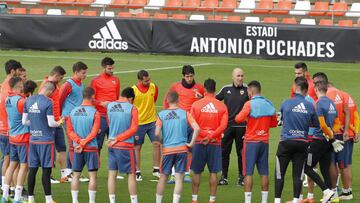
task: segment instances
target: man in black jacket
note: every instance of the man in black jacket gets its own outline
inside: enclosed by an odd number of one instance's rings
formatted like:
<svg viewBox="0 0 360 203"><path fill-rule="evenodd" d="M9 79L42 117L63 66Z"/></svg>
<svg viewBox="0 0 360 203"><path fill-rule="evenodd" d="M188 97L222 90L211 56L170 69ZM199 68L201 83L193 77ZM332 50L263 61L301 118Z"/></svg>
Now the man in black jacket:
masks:
<svg viewBox="0 0 360 203"><path fill-rule="evenodd" d="M229 117L227 129L224 131L224 135L222 139L222 176L218 184L221 185L228 185L228 171L233 141L235 140L236 146L236 150L238 158L238 169L239 175L237 185L243 185L242 164L242 156L241 152L243 147L243 137L245 133L246 127L246 123L242 123L238 124L235 123L235 117L242 109L245 102L249 100L247 90L247 86L243 83L244 75L243 70L239 68L235 68L232 73L233 84L228 85L224 86L216 96L217 99L222 101L223 100L228 109L228 117Z"/></svg>

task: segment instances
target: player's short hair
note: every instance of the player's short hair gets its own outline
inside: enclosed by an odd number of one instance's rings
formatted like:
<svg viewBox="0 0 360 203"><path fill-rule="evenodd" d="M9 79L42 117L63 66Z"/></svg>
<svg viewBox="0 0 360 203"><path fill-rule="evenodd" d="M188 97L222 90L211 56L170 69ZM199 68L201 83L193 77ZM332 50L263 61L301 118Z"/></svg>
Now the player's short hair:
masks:
<svg viewBox="0 0 360 203"><path fill-rule="evenodd" d="M327 88L328 83L324 81L317 81L315 84L315 88L319 91L325 93L327 92L328 86Z"/></svg>
<svg viewBox="0 0 360 203"><path fill-rule="evenodd" d="M312 75L314 76L312 77L313 79L317 78L319 82L320 81L325 81L327 84L329 82L328 79L327 75L323 72L318 72Z"/></svg>
<svg viewBox="0 0 360 203"><path fill-rule="evenodd" d="M5 71L7 75L11 73L11 70L18 70L16 69L22 68L22 67L21 63L15 60L12 59L8 60L5 64Z"/></svg>
<svg viewBox="0 0 360 203"><path fill-rule="evenodd" d="M168 102L174 104L174 103L178 103L178 100L179 96L177 92L176 91L172 91L168 93L167 98Z"/></svg>
<svg viewBox="0 0 360 203"><path fill-rule="evenodd" d="M37 85L34 81L30 80L27 80L24 84L24 94L33 94L33 93L37 87Z"/></svg>
<svg viewBox="0 0 360 203"><path fill-rule="evenodd" d="M95 93L94 89L91 87L86 87L83 91L83 93L82 94L84 99L91 99Z"/></svg>
<svg viewBox="0 0 360 203"><path fill-rule="evenodd" d="M63 75L67 74L66 73L65 69L61 66L55 66L52 70L51 69L50 76L59 75L63 76Z"/></svg>
<svg viewBox="0 0 360 203"><path fill-rule="evenodd" d="M73 73L78 72L82 70L87 70L88 68L86 64L80 61L78 62L76 62L73 66L72 68L73 72Z"/></svg>
<svg viewBox="0 0 360 203"><path fill-rule="evenodd" d="M216 83L214 79L209 78L204 81L204 86L207 92L210 93L214 93L216 89Z"/></svg>
<svg viewBox="0 0 360 203"><path fill-rule="evenodd" d="M300 87L300 90L303 92L307 92L308 90L308 86L309 86L307 81L305 77L301 76L303 77L299 77L295 78L295 85L298 87Z"/></svg>
<svg viewBox="0 0 360 203"><path fill-rule="evenodd" d="M149 73L145 70L140 70L137 74L137 78L140 80L144 79L142 78L145 77L149 77Z"/></svg>
<svg viewBox="0 0 360 203"><path fill-rule="evenodd" d="M252 81L248 84L249 89L250 88L255 88L257 93L260 93L261 91L261 85L259 81L254 80Z"/></svg>
<svg viewBox="0 0 360 203"><path fill-rule="evenodd" d="M104 69L107 65L111 65L110 66L114 64L115 64L115 62L112 58L108 57L104 57L106 58L103 58L101 62L101 65Z"/></svg>
<svg viewBox="0 0 360 203"><path fill-rule="evenodd" d="M304 71L308 71L307 65L303 62L299 62L295 64L294 67L296 69L303 69Z"/></svg>
<svg viewBox="0 0 360 203"><path fill-rule="evenodd" d="M12 77L11 79L10 77L9 84L9 85L11 89L15 87L19 82L22 82L22 78L18 77Z"/></svg>
<svg viewBox="0 0 360 203"><path fill-rule="evenodd" d="M182 69L182 75L184 76L190 74L195 74L195 72L193 66L189 65L184 65Z"/></svg>
<svg viewBox="0 0 360 203"><path fill-rule="evenodd" d="M26 72L26 69L22 67L18 69L20 70L18 71L22 72Z"/></svg>
<svg viewBox="0 0 360 203"><path fill-rule="evenodd" d="M45 91L52 92L56 89L56 84L55 83L51 81L47 81L44 85L43 88Z"/></svg>
<svg viewBox="0 0 360 203"><path fill-rule="evenodd" d="M126 87L126 88L122 90L121 95L121 96L129 99L130 98L136 99L135 98L135 94L133 88L129 87Z"/></svg>

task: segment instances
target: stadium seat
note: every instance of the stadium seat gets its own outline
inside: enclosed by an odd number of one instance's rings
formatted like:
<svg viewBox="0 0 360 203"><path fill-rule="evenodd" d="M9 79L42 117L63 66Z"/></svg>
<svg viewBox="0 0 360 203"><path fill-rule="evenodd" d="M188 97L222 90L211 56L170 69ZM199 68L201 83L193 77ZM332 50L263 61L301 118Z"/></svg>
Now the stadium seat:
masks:
<svg viewBox="0 0 360 203"><path fill-rule="evenodd" d="M217 0L204 0L203 4L200 6L199 10L202 11L212 11L219 6L219 1Z"/></svg>
<svg viewBox="0 0 360 203"><path fill-rule="evenodd" d="M189 20L198 21L204 21L205 19L204 15L200 15L194 14L195 15L191 15L189 18Z"/></svg>
<svg viewBox="0 0 360 203"><path fill-rule="evenodd" d="M142 13L138 13L136 14L136 18L150 18L150 14L146 12Z"/></svg>
<svg viewBox="0 0 360 203"><path fill-rule="evenodd" d="M240 22L241 21L241 17L239 16L228 16L227 19L228 22Z"/></svg>
<svg viewBox="0 0 360 203"><path fill-rule="evenodd" d="M62 6L66 6L74 4L76 0L58 0L58 4L61 4Z"/></svg>
<svg viewBox="0 0 360 203"><path fill-rule="evenodd" d="M264 17L263 22L264 23L278 23L278 18L274 17Z"/></svg>
<svg viewBox="0 0 360 203"><path fill-rule="evenodd" d="M311 6L310 1L297 1L295 5L294 9L289 12L291 16L292 15L305 15L311 10Z"/></svg>
<svg viewBox="0 0 360 203"><path fill-rule="evenodd" d="M165 6L165 0L150 0L146 7L145 8L145 9L154 10L158 10L164 6Z"/></svg>
<svg viewBox="0 0 360 203"><path fill-rule="evenodd" d="M208 21L222 21L223 20L223 16L219 15L215 15L215 16L213 15L209 15L207 18Z"/></svg>
<svg viewBox="0 0 360 203"><path fill-rule="evenodd" d="M126 7L129 3L129 0L113 0L110 5L111 8L122 8Z"/></svg>
<svg viewBox="0 0 360 203"><path fill-rule="evenodd" d="M260 18L258 17L247 16L244 21L244 22L255 23L259 23L260 22Z"/></svg>
<svg viewBox="0 0 360 203"><path fill-rule="evenodd" d="M20 0L5 0L6 4L19 4L20 2Z"/></svg>
<svg viewBox="0 0 360 203"><path fill-rule="evenodd" d="M315 19L301 19L300 24L303 25L316 25L316 23Z"/></svg>
<svg viewBox="0 0 360 203"><path fill-rule="evenodd" d="M155 13L153 18L158 19L168 19L168 14L164 13L157 13L159 12Z"/></svg>
<svg viewBox="0 0 360 203"><path fill-rule="evenodd" d="M187 18L185 14L173 14L172 19L179 20L187 20Z"/></svg>
<svg viewBox="0 0 360 203"><path fill-rule="evenodd" d="M13 14L24 15L26 14L26 8L16 7L14 8L13 9L11 13Z"/></svg>
<svg viewBox="0 0 360 203"><path fill-rule="evenodd" d="M31 8L29 12L29 14L34 15L44 15L44 9L40 8Z"/></svg>
<svg viewBox="0 0 360 203"><path fill-rule="evenodd" d="M200 0L185 0L183 4L183 8L182 6L181 10L186 11L193 11L200 7Z"/></svg>
<svg viewBox="0 0 360 203"><path fill-rule="evenodd" d="M329 9L329 3L327 2L315 2L314 8L308 13L308 15L313 16L324 16Z"/></svg>
<svg viewBox="0 0 360 203"><path fill-rule="evenodd" d="M215 10L218 12L233 12L237 7L237 1L235 0L222 0L222 2L220 6Z"/></svg>
<svg viewBox="0 0 360 203"><path fill-rule="evenodd" d="M136 9L141 8L142 8L147 4L147 0L130 0L128 8Z"/></svg>
<svg viewBox="0 0 360 203"><path fill-rule="evenodd" d="M290 1L280 1L279 3L278 1L277 8L271 11L272 14L281 15L285 15L289 13L289 12L292 8L292 2Z"/></svg>
<svg viewBox="0 0 360 203"><path fill-rule="evenodd" d="M360 3L353 3L349 11L349 12L346 13L345 16L350 17L360 17Z"/></svg>
<svg viewBox="0 0 360 203"><path fill-rule="evenodd" d="M65 13L65 15L70 16L78 16L79 14L79 10L66 10Z"/></svg>
<svg viewBox="0 0 360 203"><path fill-rule="evenodd" d="M333 21L330 19L320 19L319 24L319 25L326 26L332 26L333 25Z"/></svg>
<svg viewBox="0 0 360 203"><path fill-rule="evenodd" d="M270 13L270 12L273 8L273 1L271 0L261 0L256 9L253 10L253 13L258 14L266 14Z"/></svg>
<svg viewBox="0 0 360 203"><path fill-rule="evenodd" d="M282 21L283 24L297 24L297 22L295 18L283 18Z"/></svg>
<svg viewBox="0 0 360 203"><path fill-rule="evenodd" d="M90 10L86 10L82 12L82 16L97 16L97 11Z"/></svg>
<svg viewBox="0 0 360 203"><path fill-rule="evenodd" d="M48 9L46 15L62 15L62 13L61 9Z"/></svg>
<svg viewBox="0 0 360 203"><path fill-rule="evenodd" d="M96 0L90 5L93 7L104 7L104 5L108 5L112 3L110 2L113 0Z"/></svg>
<svg viewBox="0 0 360 203"><path fill-rule="evenodd" d="M98 16L105 17L115 17L115 13L112 11L101 11L100 15Z"/></svg>
<svg viewBox="0 0 360 203"><path fill-rule="evenodd" d="M132 16L133 15L129 12L119 12L117 16L121 18L131 18Z"/></svg>
<svg viewBox="0 0 360 203"><path fill-rule="evenodd" d="M75 2L77 7L78 6L85 6L86 7L91 5L94 1L95 0L76 0Z"/></svg>
<svg viewBox="0 0 360 203"><path fill-rule="evenodd" d="M163 10L177 10L181 8L183 4L183 1L181 0L168 0L163 8Z"/></svg>
<svg viewBox="0 0 360 203"><path fill-rule="evenodd" d="M39 0L21 0L21 2L19 3L23 4L34 5L39 3L41 1Z"/></svg>
<svg viewBox="0 0 360 203"><path fill-rule="evenodd" d="M46 5L53 5L59 1L57 0L40 0L39 4Z"/></svg>
<svg viewBox="0 0 360 203"><path fill-rule="evenodd" d="M338 22L338 26L347 27L352 27L353 25L353 21L351 20L339 20Z"/></svg>
<svg viewBox="0 0 360 203"><path fill-rule="evenodd" d="M254 8L255 10L256 5L255 0L241 0L241 1L238 7L234 12L239 13L250 13Z"/></svg>
<svg viewBox="0 0 360 203"><path fill-rule="evenodd" d="M344 16L346 11L348 10L348 6L347 3L343 2L337 2L339 3L334 3L332 9L331 9L332 11L327 12L327 15L330 16L334 15L335 16Z"/></svg>

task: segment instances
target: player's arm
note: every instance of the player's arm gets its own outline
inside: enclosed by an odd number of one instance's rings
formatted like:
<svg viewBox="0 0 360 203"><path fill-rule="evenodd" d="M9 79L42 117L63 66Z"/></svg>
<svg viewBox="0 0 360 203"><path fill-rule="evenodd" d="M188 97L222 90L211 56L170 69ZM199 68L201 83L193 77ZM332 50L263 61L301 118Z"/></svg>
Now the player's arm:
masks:
<svg viewBox="0 0 360 203"><path fill-rule="evenodd" d="M100 127L100 123L101 119L100 114L101 113L97 112L95 114L93 126L90 132L86 137L86 138L81 140L80 145L82 147L84 147L95 138L96 138L97 135L99 131Z"/></svg>
<svg viewBox="0 0 360 203"><path fill-rule="evenodd" d="M354 134L358 134L359 133L359 129L360 125L359 127L360 124L360 120L358 111L355 111L354 114L354 127L353 125L354 130L352 130L356 133Z"/></svg>
<svg viewBox="0 0 360 203"><path fill-rule="evenodd" d="M214 136L216 136L224 132L227 127L228 123L228 113L226 107L225 110L222 115L221 119L220 124L216 130L212 131L208 137L209 137L209 141L210 140L214 139Z"/></svg>
<svg viewBox="0 0 360 203"><path fill-rule="evenodd" d="M344 105L344 111L343 109L345 117L344 132L344 136L345 140L347 139L349 127L350 125L350 111L349 106L347 102L345 102ZM345 101L344 99L343 101Z"/></svg>
<svg viewBox="0 0 360 203"><path fill-rule="evenodd" d="M241 111L236 115L235 120L236 123L240 123L246 121L249 115L250 115L251 109L250 102L246 102L243 107Z"/></svg>
<svg viewBox="0 0 360 203"><path fill-rule="evenodd" d="M70 116L66 118L66 128L67 134L70 139L78 144L80 144L81 138L80 136L76 134L73 128Z"/></svg>
<svg viewBox="0 0 360 203"><path fill-rule="evenodd" d="M18 100L17 105L17 109L20 114L22 114L24 111L24 107L26 99L24 98L22 98Z"/></svg>
<svg viewBox="0 0 360 203"><path fill-rule="evenodd" d="M50 127L58 127L62 124L63 120L62 119L59 121L58 122L56 121L55 120L53 112L53 106L51 100L49 100L48 105L46 111L47 119L49 128Z"/></svg>
<svg viewBox="0 0 360 203"><path fill-rule="evenodd" d="M159 90L158 91L158 87L159 86L155 85L155 89L154 100L155 104L157 102Z"/></svg>
<svg viewBox="0 0 360 203"><path fill-rule="evenodd" d="M216 99L221 101L224 100L224 87L216 94L215 98L216 96Z"/></svg>
<svg viewBox="0 0 360 203"><path fill-rule="evenodd" d="M155 135L156 136L160 139L158 140L161 140L161 136L162 122L160 118L158 117L156 122Z"/></svg>
<svg viewBox="0 0 360 203"><path fill-rule="evenodd" d="M189 144L188 143L188 147L193 147L195 143L195 139L196 140L199 133L200 129L199 125L197 124L195 120L191 115L191 114L187 112L187 121L189 125L193 128L193 133L192 138Z"/></svg>
<svg viewBox="0 0 360 203"><path fill-rule="evenodd" d="M132 109L132 118L130 128L126 130L126 131L116 136L116 140L119 141L123 141L130 138L132 136L137 132L138 128L138 112L135 106Z"/></svg>
<svg viewBox="0 0 360 203"><path fill-rule="evenodd" d="M116 91L116 98L118 99L120 96L120 82L119 78L117 78L117 82Z"/></svg>
<svg viewBox="0 0 360 203"><path fill-rule="evenodd" d="M61 86L60 91L59 101L60 107L62 107L65 100L71 92L72 91L72 87L69 82L66 82Z"/></svg>
<svg viewBox="0 0 360 203"><path fill-rule="evenodd" d="M30 125L30 120L28 118L28 113L25 113L25 111L22 115L22 124L28 126Z"/></svg>
<svg viewBox="0 0 360 203"><path fill-rule="evenodd" d="M270 124L270 128L274 128L278 126L278 122L276 112L271 118Z"/></svg>
<svg viewBox="0 0 360 203"><path fill-rule="evenodd" d="M324 116L318 116L319 124L322 131L331 141L333 138L333 132L329 126L327 126Z"/></svg>
<svg viewBox="0 0 360 203"><path fill-rule="evenodd" d="M341 123L339 118L337 116L335 120L334 121L334 122L332 130L333 128L333 132L338 132L341 128Z"/></svg>

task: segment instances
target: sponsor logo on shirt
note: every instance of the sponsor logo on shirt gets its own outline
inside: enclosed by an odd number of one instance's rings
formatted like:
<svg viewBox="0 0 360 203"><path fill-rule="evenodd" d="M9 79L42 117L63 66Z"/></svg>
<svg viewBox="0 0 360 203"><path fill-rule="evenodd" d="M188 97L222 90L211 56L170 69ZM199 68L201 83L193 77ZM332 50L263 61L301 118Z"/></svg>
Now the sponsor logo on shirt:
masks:
<svg viewBox="0 0 360 203"><path fill-rule="evenodd" d="M265 130L256 130L255 134L256 132L256 135L260 136L264 136L268 134L267 133Z"/></svg>
<svg viewBox="0 0 360 203"><path fill-rule="evenodd" d="M336 110L334 106L331 104L330 104L328 112L330 114L336 114Z"/></svg>
<svg viewBox="0 0 360 203"><path fill-rule="evenodd" d="M167 120L180 119L180 118L176 113L175 111L172 111L166 115L165 120Z"/></svg>
<svg viewBox="0 0 360 203"><path fill-rule="evenodd" d="M42 136L43 134L41 130L30 130L31 137L32 136Z"/></svg>
<svg viewBox="0 0 360 203"><path fill-rule="evenodd" d="M88 115L85 109L86 108L81 108L77 110L74 114L74 116L87 116Z"/></svg>
<svg viewBox="0 0 360 203"><path fill-rule="evenodd" d="M305 131L297 130L289 130L289 133L293 135L294 136L304 136L305 135Z"/></svg>
<svg viewBox="0 0 360 203"><path fill-rule="evenodd" d="M209 103L201 109L201 112L214 113L218 113L218 110L217 110L212 102Z"/></svg>
<svg viewBox="0 0 360 203"><path fill-rule="evenodd" d="M294 107L292 110L294 112L307 114L308 112L306 109L306 108L303 102L301 102L301 103Z"/></svg>
<svg viewBox="0 0 360 203"><path fill-rule="evenodd" d="M124 109L123 109L121 104L120 103L115 105L110 109L110 112L124 112Z"/></svg>
<svg viewBox="0 0 360 203"><path fill-rule="evenodd" d="M29 109L29 113L40 113L40 110L39 110L37 102L35 102Z"/></svg>

